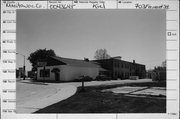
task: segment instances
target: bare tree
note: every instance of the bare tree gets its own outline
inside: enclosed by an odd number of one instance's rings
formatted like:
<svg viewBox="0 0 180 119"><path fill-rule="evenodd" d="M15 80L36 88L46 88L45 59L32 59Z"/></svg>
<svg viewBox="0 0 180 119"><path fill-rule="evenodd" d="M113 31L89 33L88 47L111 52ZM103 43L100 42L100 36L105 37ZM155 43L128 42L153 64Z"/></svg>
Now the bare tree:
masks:
<svg viewBox="0 0 180 119"><path fill-rule="evenodd" d="M106 49L97 49L94 56L94 59L98 60L105 59L109 59L110 57L110 55L108 54Z"/></svg>
<svg viewBox="0 0 180 119"><path fill-rule="evenodd" d="M162 67L166 67L166 61L167 60L163 61L161 65Z"/></svg>

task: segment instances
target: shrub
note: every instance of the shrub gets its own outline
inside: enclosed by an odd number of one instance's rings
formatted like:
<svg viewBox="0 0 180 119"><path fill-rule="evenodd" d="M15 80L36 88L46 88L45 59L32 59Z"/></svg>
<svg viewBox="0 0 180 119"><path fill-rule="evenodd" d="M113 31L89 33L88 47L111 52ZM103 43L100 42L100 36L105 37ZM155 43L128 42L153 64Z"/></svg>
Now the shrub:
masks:
<svg viewBox="0 0 180 119"><path fill-rule="evenodd" d="M93 79L93 78L89 76L86 76L82 78L82 80L87 81L92 81Z"/></svg>
<svg viewBox="0 0 180 119"><path fill-rule="evenodd" d="M82 80L85 81L93 81L93 78L89 76L81 76L73 81L78 82L82 82Z"/></svg>
<svg viewBox="0 0 180 119"><path fill-rule="evenodd" d="M103 81L112 80L112 78L104 75L98 75L95 80L99 81Z"/></svg>

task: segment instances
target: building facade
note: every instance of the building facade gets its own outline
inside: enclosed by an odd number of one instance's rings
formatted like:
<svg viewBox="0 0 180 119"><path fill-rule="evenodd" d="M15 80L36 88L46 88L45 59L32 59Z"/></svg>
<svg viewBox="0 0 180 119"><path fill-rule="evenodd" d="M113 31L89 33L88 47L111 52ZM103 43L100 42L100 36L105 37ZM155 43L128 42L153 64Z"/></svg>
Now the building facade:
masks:
<svg viewBox="0 0 180 119"><path fill-rule="evenodd" d="M23 68L24 67L19 67L19 69L16 69L16 78L22 78L25 74Z"/></svg>
<svg viewBox="0 0 180 119"><path fill-rule="evenodd" d="M146 74L146 72L145 65L135 63L135 61L131 62L121 60L121 57L113 57L109 59L97 60L89 61L88 59L82 60L66 58L59 57L55 56L57 57L52 57L48 58L46 62L46 66L39 66L37 69L37 80L44 80L63 81L72 81L81 77L79 76L88 76L94 79L98 76L100 75L104 75L110 77L111 79L115 79L119 78L122 79L128 79L133 76L137 76L139 78L145 78Z"/></svg>
<svg viewBox="0 0 180 119"><path fill-rule="evenodd" d="M100 66L93 62L92 62L81 60L67 58L57 57L51 57L47 59L47 65L45 67L41 67L43 66L37 68L37 80L47 80L64 81L74 81L72 80L80 78L80 76L89 76L95 79L99 74L99 72L101 68Z"/></svg>
<svg viewBox="0 0 180 119"><path fill-rule="evenodd" d="M120 78L121 79L127 79L131 77L132 76L138 76L140 78L145 78L146 74L146 70L145 65L139 64L136 63L134 59L133 62L130 62L121 60L121 57L113 57L109 59L95 60L93 61L96 62L103 68L107 70L106 72L102 72L102 74L106 75L113 78L114 79Z"/></svg>

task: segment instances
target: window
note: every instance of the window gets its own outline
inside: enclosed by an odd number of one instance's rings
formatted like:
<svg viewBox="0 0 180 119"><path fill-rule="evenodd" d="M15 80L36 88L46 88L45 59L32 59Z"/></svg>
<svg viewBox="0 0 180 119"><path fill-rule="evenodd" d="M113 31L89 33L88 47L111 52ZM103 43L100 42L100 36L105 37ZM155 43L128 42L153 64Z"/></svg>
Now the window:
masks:
<svg viewBox="0 0 180 119"><path fill-rule="evenodd" d="M118 67L118 62L116 61L114 61L114 66L117 67Z"/></svg>
<svg viewBox="0 0 180 119"><path fill-rule="evenodd" d="M42 68L40 71L40 77L50 77L50 69L45 69L45 72Z"/></svg>
<svg viewBox="0 0 180 119"><path fill-rule="evenodd" d="M114 76L116 77L117 73L116 75L116 71L115 70Z"/></svg>

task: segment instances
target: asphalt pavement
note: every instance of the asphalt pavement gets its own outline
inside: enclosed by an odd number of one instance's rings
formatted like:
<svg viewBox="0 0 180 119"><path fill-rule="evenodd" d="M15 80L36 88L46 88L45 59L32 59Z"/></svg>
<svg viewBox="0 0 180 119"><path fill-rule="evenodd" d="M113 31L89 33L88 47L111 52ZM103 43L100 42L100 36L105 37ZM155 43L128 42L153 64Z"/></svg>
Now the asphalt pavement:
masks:
<svg viewBox="0 0 180 119"><path fill-rule="evenodd" d="M66 99L70 97L76 93L77 89L77 87L81 86L81 82L55 83L47 83L37 82L33 82L29 80L18 80L16 83L16 112L19 113L32 113L38 110L46 107L53 104ZM142 79L138 80L121 80L103 81L97 81L85 82L85 86L89 86L106 85L122 84L131 83L149 82L153 82L152 81L151 79Z"/></svg>

